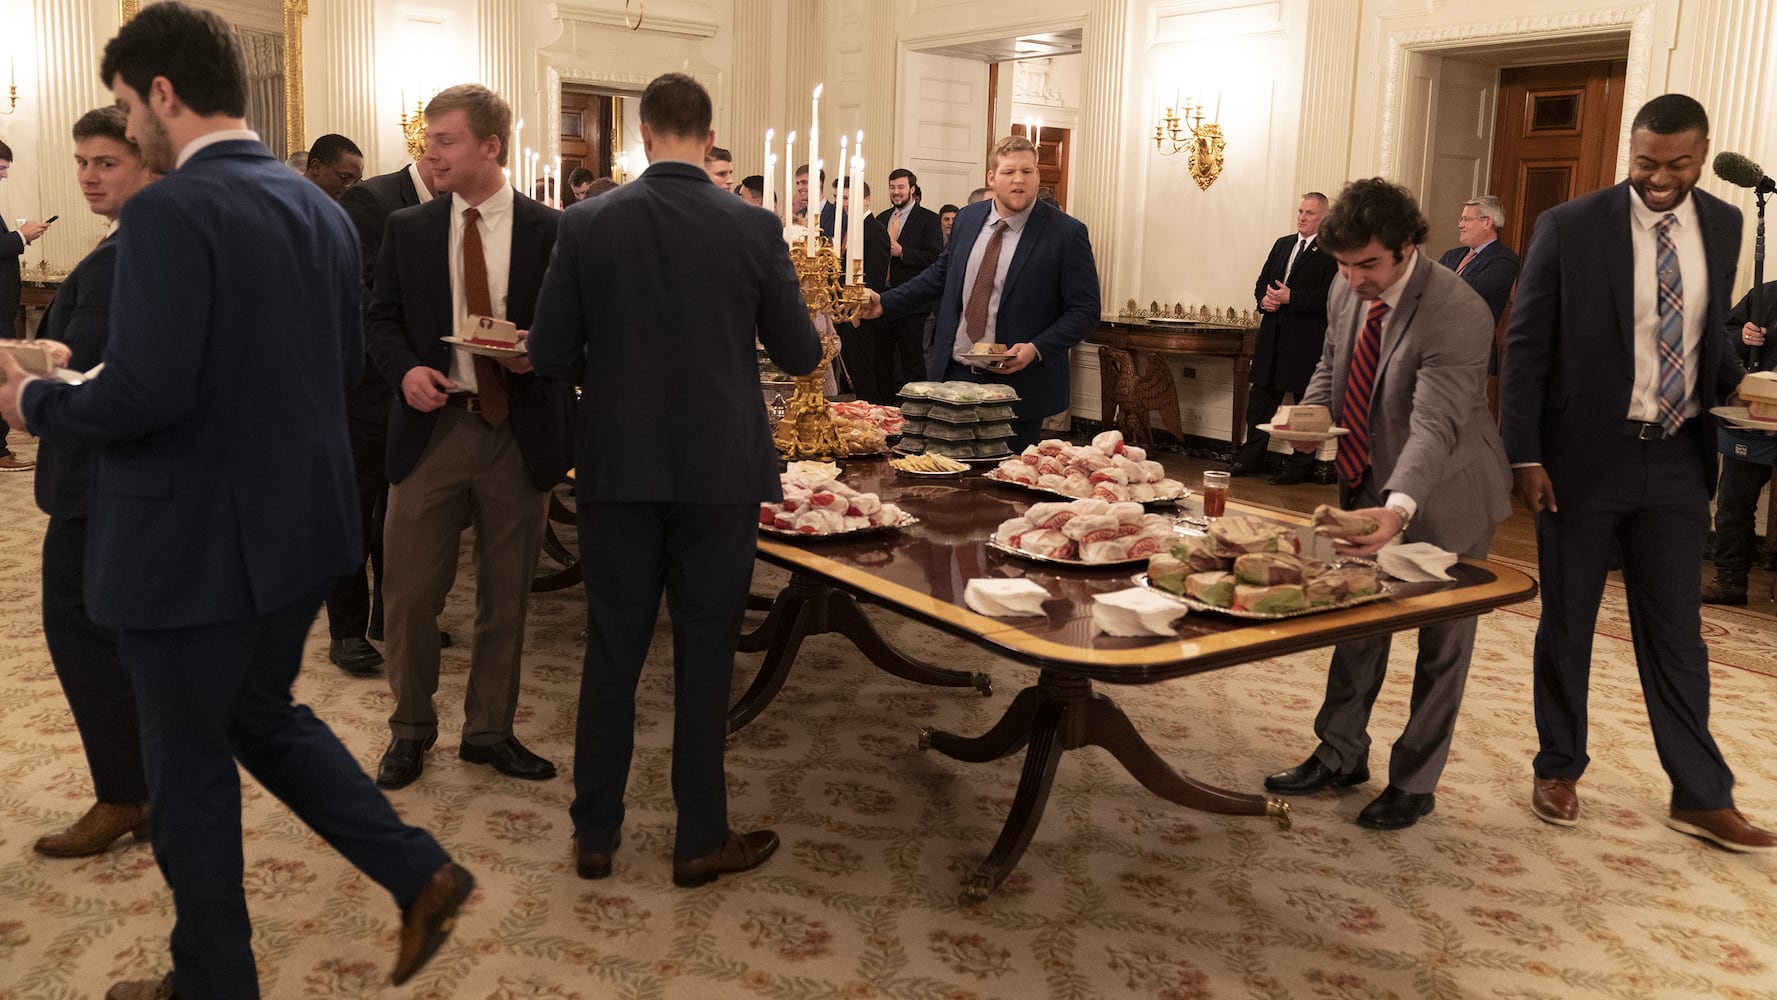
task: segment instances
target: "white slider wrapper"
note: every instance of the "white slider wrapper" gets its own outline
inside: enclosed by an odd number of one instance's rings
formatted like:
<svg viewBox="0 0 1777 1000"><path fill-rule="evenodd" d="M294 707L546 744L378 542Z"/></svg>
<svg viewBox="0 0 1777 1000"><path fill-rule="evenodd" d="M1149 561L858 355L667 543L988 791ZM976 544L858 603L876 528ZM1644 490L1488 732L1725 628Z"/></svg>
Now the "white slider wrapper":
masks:
<svg viewBox="0 0 1777 1000"><path fill-rule="evenodd" d="M1375 554L1377 566L1390 577L1407 582L1423 582L1452 581L1448 569L1458 561L1458 556L1428 543L1418 543L1389 545Z"/></svg>
<svg viewBox="0 0 1777 1000"><path fill-rule="evenodd" d="M1096 626L1105 633L1115 636L1169 636L1177 634L1172 623L1187 613L1187 609L1176 602L1152 593L1143 588L1137 587L1114 592L1094 595L1093 619Z"/></svg>
<svg viewBox="0 0 1777 1000"><path fill-rule="evenodd" d="M1029 617L1043 615L1042 604L1051 597L1045 588L1029 580L998 578L976 578L968 581L965 587L964 598L965 604L977 613L993 617Z"/></svg>

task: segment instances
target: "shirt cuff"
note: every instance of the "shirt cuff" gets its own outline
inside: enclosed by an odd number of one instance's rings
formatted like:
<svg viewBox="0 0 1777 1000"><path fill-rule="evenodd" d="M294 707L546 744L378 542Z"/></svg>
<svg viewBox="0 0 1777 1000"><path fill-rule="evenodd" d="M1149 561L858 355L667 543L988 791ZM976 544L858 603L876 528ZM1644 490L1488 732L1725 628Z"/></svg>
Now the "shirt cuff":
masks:
<svg viewBox="0 0 1777 1000"><path fill-rule="evenodd" d="M1397 507L1404 511L1408 520L1412 520L1417 514L1417 503L1411 496L1399 491L1391 491L1385 501L1384 506Z"/></svg>
<svg viewBox="0 0 1777 1000"><path fill-rule="evenodd" d="M1524 462L1520 463L1511 463L1511 469L1534 468L1538 468L1542 467L1542 463L1538 462Z"/></svg>

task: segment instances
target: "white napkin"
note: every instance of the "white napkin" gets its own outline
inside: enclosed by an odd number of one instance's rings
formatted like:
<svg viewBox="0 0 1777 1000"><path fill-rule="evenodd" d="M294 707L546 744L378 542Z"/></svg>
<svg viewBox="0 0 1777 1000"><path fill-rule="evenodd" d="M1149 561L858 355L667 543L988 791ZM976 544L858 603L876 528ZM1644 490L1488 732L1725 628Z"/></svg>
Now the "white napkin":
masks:
<svg viewBox="0 0 1777 1000"><path fill-rule="evenodd" d="M1117 636L1168 636L1176 634L1172 623L1187 613L1187 608L1138 586L1119 591L1094 595L1093 619L1096 626L1107 634Z"/></svg>
<svg viewBox="0 0 1777 1000"><path fill-rule="evenodd" d="M1407 582L1452 581L1447 570L1459 560L1458 556L1428 543L1418 543L1389 545L1378 552L1375 557L1378 567L1389 576Z"/></svg>
<svg viewBox="0 0 1777 1000"><path fill-rule="evenodd" d="M1043 615L1042 605L1051 596L1045 588L1027 579L997 578L975 578L966 582L964 597L965 604L977 613L995 617L1024 617Z"/></svg>

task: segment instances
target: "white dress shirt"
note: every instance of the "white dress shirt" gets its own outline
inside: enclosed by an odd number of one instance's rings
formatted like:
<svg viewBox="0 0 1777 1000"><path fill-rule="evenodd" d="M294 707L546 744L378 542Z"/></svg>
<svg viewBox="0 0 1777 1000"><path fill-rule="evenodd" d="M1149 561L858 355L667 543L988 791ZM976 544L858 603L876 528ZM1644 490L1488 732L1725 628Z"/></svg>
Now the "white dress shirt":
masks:
<svg viewBox="0 0 1777 1000"><path fill-rule="evenodd" d="M1296 244L1286 265L1284 280L1286 284L1289 278L1293 273L1293 269L1300 256L1306 253L1314 244L1315 236L1309 236L1305 237L1299 236Z"/></svg>
<svg viewBox="0 0 1777 1000"><path fill-rule="evenodd" d="M1634 380L1626 418L1654 423L1660 421L1659 400L1660 364L1656 225L1667 214L1650 210L1630 186L1631 238L1633 257L1634 326L1633 330ZM1687 196L1671 213L1678 221L1668 230L1676 249L1682 284L1682 327L1685 398L1680 411L1687 419L1696 415L1700 408L1696 388L1709 290L1705 249L1693 199Z"/></svg>
<svg viewBox="0 0 1777 1000"><path fill-rule="evenodd" d="M480 214L478 222L486 266L491 307L495 318L504 319L507 314L507 296L512 239L514 190L503 184L477 207ZM463 212L470 206L460 195L453 193L449 251L452 311L457 331L468 314L462 271L462 252L465 221ZM457 385L470 392L477 391L473 355L460 346L453 349L448 377Z"/></svg>
<svg viewBox="0 0 1777 1000"><path fill-rule="evenodd" d="M427 187L418 170L417 163L410 163L408 167L407 172L416 191L419 203L424 204L430 201L434 196Z"/></svg>
<svg viewBox="0 0 1777 1000"><path fill-rule="evenodd" d="M1022 233L1036 204L1035 199L1023 212L1010 216L1001 216L996 202L991 202L990 214L968 255L962 291L963 316L959 321L952 354L968 354L975 343L997 343L997 317L1006 276ZM1001 246L988 305L984 331L979 338L971 341L966 319L967 305L996 220L1004 220L1006 231L1001 238Z"/></svg>
<svg viewBox="0 0 1777 1000"><path fill-rule="evenodd" d="M227 141L261 141L261 137L252 129L225 129L204 134L190 141L177 156L174 169L180 169L198 151L210 145Z"/></svg>

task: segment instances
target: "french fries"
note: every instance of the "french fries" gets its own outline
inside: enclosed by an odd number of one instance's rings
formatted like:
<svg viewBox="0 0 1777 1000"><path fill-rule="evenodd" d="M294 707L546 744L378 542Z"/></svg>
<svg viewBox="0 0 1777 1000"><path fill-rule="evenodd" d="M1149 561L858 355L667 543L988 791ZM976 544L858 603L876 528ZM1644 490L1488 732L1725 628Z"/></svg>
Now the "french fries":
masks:
<svg viewBox="0 0 1777 1000"><path fill-rule="evenodd" d="M921 454L890 459L891 466L900 471L916 473L934 474L963 472L969 468L966 464L944 456L933 454Z"/></svg>

